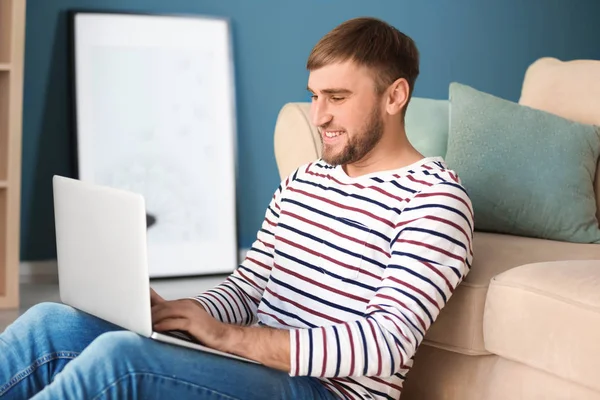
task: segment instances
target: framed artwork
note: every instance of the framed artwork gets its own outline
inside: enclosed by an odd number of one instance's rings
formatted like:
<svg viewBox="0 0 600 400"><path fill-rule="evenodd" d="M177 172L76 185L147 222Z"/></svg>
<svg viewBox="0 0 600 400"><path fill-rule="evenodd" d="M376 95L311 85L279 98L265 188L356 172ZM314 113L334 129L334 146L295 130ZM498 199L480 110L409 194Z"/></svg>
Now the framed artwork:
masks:
<svg viewBox="0 0 600 400"><path fill-rule="evenodd" d="M71 15L73 103L76 151L76 177L81 180L136 192L144 195L147 212L148 265L150 278L212 274L232 272L238 262L235 190L236 152L235 92L229 20L219 18L199 16L181 16L73 11Z"/></svg>

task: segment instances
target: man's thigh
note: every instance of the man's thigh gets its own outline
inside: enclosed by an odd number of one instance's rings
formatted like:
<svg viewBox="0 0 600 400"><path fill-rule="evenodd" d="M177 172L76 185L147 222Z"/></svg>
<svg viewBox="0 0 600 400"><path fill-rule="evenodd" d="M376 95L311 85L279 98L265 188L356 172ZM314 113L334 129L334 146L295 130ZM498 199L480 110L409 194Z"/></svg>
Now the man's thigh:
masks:
<svg viewBox="0 0 600 400"><path fill-rule="evenodd" d="M331 399L335 398L316 378L304 377L290 377L286 372L273 369L260 365L147 339L131 332L121 331L106 333L100 336L76 359L66 367L64 378L68 378L70 368L80 376L85 376L81 372L94 370L95 374L90 374L90 387L82 390L90 394L104 393L109 398L154 398L201 399L205 398L220 399ZM99 380L97 365L105 365L104 378Z"/></svg>

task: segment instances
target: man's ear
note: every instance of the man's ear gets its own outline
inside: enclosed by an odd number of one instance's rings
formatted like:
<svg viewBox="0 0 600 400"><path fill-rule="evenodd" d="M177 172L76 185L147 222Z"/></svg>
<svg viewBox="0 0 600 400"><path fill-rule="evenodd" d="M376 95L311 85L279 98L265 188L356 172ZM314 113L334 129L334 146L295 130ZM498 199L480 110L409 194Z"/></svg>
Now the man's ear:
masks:
<svg viewBox="0 0 600 400"><path fill-rule="evenodd" d="M410 88L408 83L405 78L400 78L395 81L388 87L387 94L386 110L388 114L395 115L401 113L405 106L408 100Z"/></svg>

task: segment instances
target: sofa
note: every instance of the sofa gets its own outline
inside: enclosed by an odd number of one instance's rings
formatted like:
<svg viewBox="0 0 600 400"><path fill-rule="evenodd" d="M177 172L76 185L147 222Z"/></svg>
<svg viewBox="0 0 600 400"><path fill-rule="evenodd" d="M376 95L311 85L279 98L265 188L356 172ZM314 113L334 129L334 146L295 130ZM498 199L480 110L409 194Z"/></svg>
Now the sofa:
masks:
<svg viewBox="0 0 600 400"><path fill-rule="evenodd" d="M478 230L476 226L474 237L474 261L470 272L458 287L429 330L414 358L414 364L406 379L401 396L403 400L418 399L478 400L485 399L600 399L600 244L576 242ZM544 111L578 123L600 125L600 61L580 60L566 62L551 58L542 58L531 64L525 71L518 105ZM310 122L308 102L285 103L278 115L274 132L274 150L279 173L282 179L299 166L319 157L321 146L318 131ZM600 210L600 170L595 176L596 211Z"/></svg>

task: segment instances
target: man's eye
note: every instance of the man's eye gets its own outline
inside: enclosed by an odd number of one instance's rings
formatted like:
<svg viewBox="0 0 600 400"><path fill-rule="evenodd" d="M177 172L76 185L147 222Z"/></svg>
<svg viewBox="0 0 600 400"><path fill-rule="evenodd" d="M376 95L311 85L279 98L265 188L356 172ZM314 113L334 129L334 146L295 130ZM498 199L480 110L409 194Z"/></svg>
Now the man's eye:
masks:
<svg viewBox="0 0 600 400"><path fill-rule="evenodd" d="M340 97L334 96L330 98L332 99L331 100L335 102L338 101L340 101L344 99L344 97Z"/></svg>
<svg viewBox="0 0 600 400"><path fill-rule="evenodd" d="M311 95L310 98L314 101L315 99L316 101L318 97L316 96L318 95Z"/></svg>

